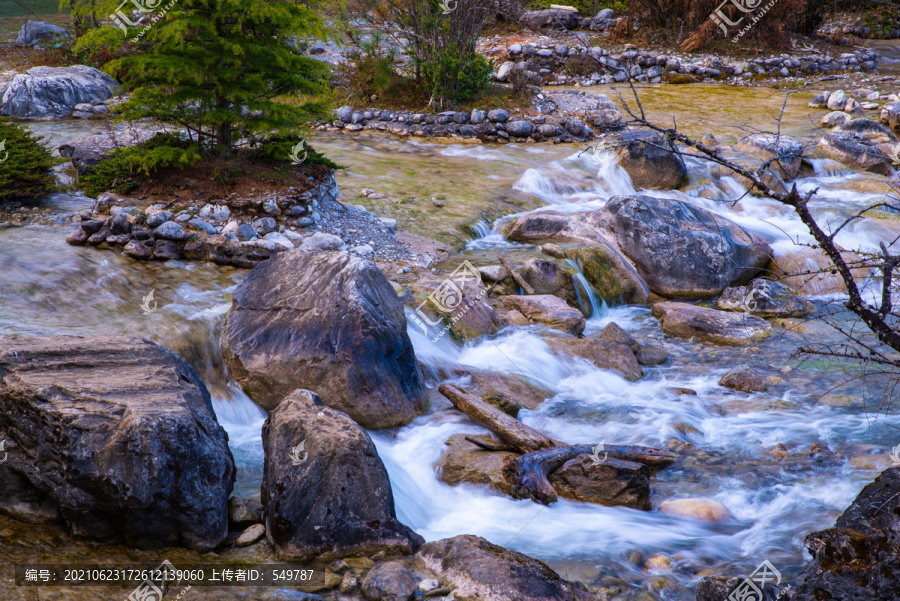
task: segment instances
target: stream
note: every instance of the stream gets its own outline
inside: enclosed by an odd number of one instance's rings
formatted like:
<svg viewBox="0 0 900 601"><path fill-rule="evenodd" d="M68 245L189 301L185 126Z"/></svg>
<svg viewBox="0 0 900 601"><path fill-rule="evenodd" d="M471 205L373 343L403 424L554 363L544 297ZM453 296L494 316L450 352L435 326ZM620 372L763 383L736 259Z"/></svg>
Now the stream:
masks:
<svg viewBox="0 0 900 601"><path fill-rule="evenodd" d="M853 381L843 365L821 359L802 362L791 354L803 340L835 341L834 333L817 322L779 333L754 348L726 347L664 336L647 306L602 306L589 319L585 336L596 336L612 320L637 337L664 343L670 356L664 365L644 368L645 377L637 382L551 352L538 326L509 326L494 336L461 347L446 336L435 341L412 326L408 331L431 389L457 365L525 375L555 395L536 410L520 412L521 420L557 439L572 443L638 444L659 447L688 442L690 459L651 478L653 506L673 498L708 497L725 505L735 519L720 525L651 512L561 500L550 507L510 499L471 485L452 487L437 480L434 467L452 433L484 433L433 390L431 411L400 430L370 433L390 475L399 519L430 541L467 532L545 561L564 576L618 589L632 599L673 599L693 599L697 579L708 574L747 575L766 558L775 565L789 584L809 559L802 542L808 532L828 527L877 471L851 468L849 456L888 452L900 442L898 411L881 406L882 385ZM175 350L198 370L213 395L216 414L228 433L238 468L237 494L258 497L263 458L260 432L265 415L228 377L221 360L220 333L232 293L247 271L189 262L140 263L121 254L65 244L69 226L54 224L0 229L0 334L117 334L146 337ZM441 266L451 269L465 257L477 265L490 264L503 250L536 251L507 242L499 232L505 219L530 211L586 211L601 208L610 196L637 192L611 153L587 153L577 146L440 144L420 140L316 133L314 146L347 169L337 175L344 203L359 204L400 222L400 228L455 243L463 251ZM688 158L689 182L679 191L641 192L681 200L719 213L766 239L778 255L811 237L793 213L773 201L743 195L746 190L734 178L721 176L698 159ZM783 98L771 90L741 90L733 94L719 86L667 86L646 103L651 112L671 111L691 131L713 131L722 143L744 133L720 122L743 110L745 127L768 127ZM813 159L807 175L797 180L798 190L821 189L812 208L819 218L830 222L877 201L890 190L882 176L852 172L829 160ZM843 247L874 249L900 234L898 216L888 214L846 227L837 240ZM765 393L747 394L717 386L722 373L743 363L785 379ZM28 124L51 145L106 129L98 123L61 121ZM774 463L764 455L779 442L795 455L820 442L836 453L837 462ZM810 136L806 95L791 97L785 127L790 135ZM40 204L62 215L91 206L91 198L53 193ZM636 552L645 558L659 552L671 557L673 572L646 573L635 563ZM387 194L388 200L357 199L355 193L365 185ZM153 289L158 310L144 315L138 306ZM697 396L677 396L671 387L693 388ZM759 107L745 104L748 96L771 99ZM433 209L431 198L443 194L445 210ZM712 106L696 99L717 99Z"/></svg>

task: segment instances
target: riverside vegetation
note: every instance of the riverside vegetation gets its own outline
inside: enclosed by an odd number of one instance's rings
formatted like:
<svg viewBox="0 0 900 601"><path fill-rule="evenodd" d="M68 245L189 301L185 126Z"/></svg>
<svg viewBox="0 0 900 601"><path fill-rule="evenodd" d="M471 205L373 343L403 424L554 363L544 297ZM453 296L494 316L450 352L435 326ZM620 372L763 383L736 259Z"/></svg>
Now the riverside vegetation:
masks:
<svg viewBox="0 0 900 601"><path fill-rule="evenodd" d="M756 586L759 599L894 599L900 586L898 415L894 399L900 355L897 303L899 85L884 59L857 36L889 34L894 10L803 0L780 2L733 46L709 17L714 3L579 2L573 7L526 5L513 0L316 3L190 0L129 12L106 0L68 0L65 15L21 17L0 64L0 439L0 598L125 599L140 585L64 586L16 581L13 565L133 564L243 568L287 563L312 577L236 587L170 585L166 598L289 600L723 600ZM736 4L724 13L735 22L744 12ZM747 579L768 569L768 583Z"/></svg>

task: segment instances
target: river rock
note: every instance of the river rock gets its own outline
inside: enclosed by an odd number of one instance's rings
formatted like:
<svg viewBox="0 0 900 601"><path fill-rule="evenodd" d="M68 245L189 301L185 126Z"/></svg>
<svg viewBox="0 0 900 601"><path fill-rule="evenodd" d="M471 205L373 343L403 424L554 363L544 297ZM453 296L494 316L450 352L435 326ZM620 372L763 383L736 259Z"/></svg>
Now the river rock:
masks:
<svg viewBox="0 0 900 601"><path fill-rule="evenodd" d="M616 144L616 153L620 164L628 173L636 189L678 189L685 177L687 172L684 164L680 157L667 148L667 144L663 136L655 132L646 132L640 131L627 133L618 137Z"/></svg>
<svg viewBox="0 0 900 601"><path fill-rule="evenodd" d="M727 288L718 299L716 305L718 309L730 311L739 311L765 317L804 317L816 311L812 304L793 292L785 285L779 282L761 279L755 279L747 286Z"/></svg>
<svg viewBox="0 0 900 601"><path fill-rule="evenodd" d="M523 120L519 120L515 121L512 121L506 124L506 131L512 136L526 138L534 132L534 126L531 122Z"/></svg>
<svg viewBox="0 0 900 601"><path fill-rule="evenodd" d="M721 386L744 392L766 392L768 385L767 379L764 376L754 369L748 366L739 366L730 370L720 378L719 385Z"/></svg>
<svg viewBox="0 0 900 601"><path fill-rule="evenodd" d="M643 372L631 349L626 345L600 338L552 338L547 341L552 349L556 352L587 359L599 368L616 370L630 381L636 381L643 376Z"/></svg>
<svg viewBox="0 0 900 601"><path fill-rule="evenodd" d="M266 532L265 526L261 524L253 524L244 530L235 541L235 546L240 547L244 547L249 546L257 542L265 536Z"/></svg>
<svg viewBox="0 0 900 601"><path fill-rule="evenodd" d="M29 21L19 30L15 44L17 46L33 46L41 42L55 41L70 37L69 31L61 27L42 21Z"/></svg>
<svg viewBox="0 0 900 601"><path fill-rule="evenodd" d="M767 160L777 157L779 159L770 164L777 166L783 177L791 179L798 177L802 161L803 147L797 140L784 135L778 136L770 134L751 134L738 139L735 147L739 150L756 154Z"/></svg>
<svg viewBox="0 0 900 601"><path fill-rule="evenodd" d="M227 537L227 507L235 476L235 466L224 429L217 423L208 391L196 371L173 352L147 340L118 336L70 337L64 336L0 338L0 437L7 440L8 461L0 465L0 510L17 518L37 522L62 520L70 534L111 544L120 543L139 548L184 546L203 551L212 550Z"/></svg>
<svg viewBox="0 0 900 601"><path fill-rule="evenodd" d="M900 130L900 102L896 101L886 103L882 108L879 119L882 123L886 123L894 131Z"/></svg>
<svg viewBox="0 0 900 601"><path fill-rule="evenodd" d="M123 249L123 253L136 259L141 260L145 260L150 259L153 253L152 249L141 241L134 239L128 242Z"/></svg>
<svg viewBox="0 0 900 601"><path fill-rule="evenodd" d="M581 20L577 11L571 11L555 9L544 9L546 10L529 11L524 13L521 18L522 23L533 29L547 28L558 29L562 27L568 30L573 30L579 27Z"/></svg>
<svg viewBox="0 0 900 601"><path fill-rule="evenodd" d="M660 513L688 517L704 521L719 523L730 521L732 517L728 509L720 503L711 499L703 498L685 498L681 499L669 500L661 503L658 509Z"/></svg>
<svg viewBox="0 0 900 601"><path fill-rule="evenodd" d="M896 143L897 139L891 131L884 126L869 119L863 118L857 118L836 127L836 131L844 131L856 133L866 137L876 143Z"/></svg>
<svg viewBox="0 0 900 601"><path fill-rule="evenodd" d="M788 249L781 249L775 254L767 267L767 271L792 290L805 295L819 295L846 292L847 288L840 275L834 272L834 265L821 249L813 249L801 246L794 246ZM857 283L868 276L869 270L865 268L855 268L850 270ZM859 261L860 257L843 250L842 255L846 261ZM818 270L820 273L810 273Z"/></svg>
<svg viewBox="0 0 900 601"><path fill-rule="evenodd" d="M281 253L272 259L259 264L236 289L223 332L223 355L231 376L240 383L252 398L265 409L274 409L285 395L298 388L309 388L322 395L328 405L345 412L367 429L378 429L407 424L427 406L422 378L407 331L403 307L387 278L369 261L340 252L303 253L299 249Z"/></svg>
<svg viewBox="0 0 900 601"><path fill-rule="evenodd" d="M438 579L442 585L454 589L454 597L468 601L594 601L595 597L581 583L565 581L544 563L517 552L505 549L474 535L462 535L425 544L415 555L415 567L428 576Z"/></svg>
<svg viewBox="0 0 900 601"><path fill-rule="evenodd" d="M837 90L830 94L826 102L827 109L833 111L843 110L847 102L847 96L843 90Z"/></svg>
<svg viewBox="0 0 900 601"><path fill-rule="evenodd" d="M303 251L326 251L337 250L343 246L343 240L339 237L335 235L322 232L316 232L316 233L304 239L299 248Z"/></svg>
<svg viewBox="0 0 900 601"><path fill-rule="evenodd" d="M793 601L808 601L852 599L864 599L868 601L894 601L900 588L900 467L892 467L885 470L871 483L864 488L831 528L809 534L804 541L812 559L806 569L804 581L796 590Z"/></svg>
<svg viewBox="0 0 900 601"><path fill-rule="evenodd" d="M404 565L398 562L388 562L378 565L369 571L362 583L361 592L366 601L407 601L416 589L417 585L416 581Z"/></svg>
<svg viewBox="0 0 900 601"><path fill-rule="evenodd" d="M572 276L556 262L540 258L532 258L527 260L519 275L533 288L535 293L540 295L549 294L557 296L569 303L576 303L575 289L572 280Z"/></svg>
<svg viewBox="0 0 900 601"><path fill-rule="evenodd" d="M548 480L560 496L578 501L595 503L607 506L622 506L647 511L651 511L650 492L650 471L648 467L640 463L610 458L598 464L593 457L581 455L565 462L562 466L550 473Z"/></svg>
<svg viewBox="0 0 900 601"><path fill-rule="evenodd" d="M136 129L128 129L119 132L98 134L78 138L60 145L58 149L60 156L68 159L79 175L83 175L89 172L101 161L117 148L133 146L150 139L156 132ZM102 208L98 206L98 210Z"/></svg>
<svg viewBox="0 0 900 601"><path fill-rule="evenodd" d="M547 211L538 211L518 218L513 221L506 234L507 240L523 242L537 241L551 238L564 229L571 219L571 215Z"/></svg>
<svg viewBox="0 0 900 601"><path fill-rule="evenodd" d="M768 322L755 316L715 310L678 302L665 302L652 305L651 314L661 320L663 332L670 335L686 338L694 338L719 344L734 345L746 345L765 336L771 331Z"/></svg>
<svg viewBox="0 0 900 601"><path fill-rule="evenodd" d="M525 408L531 410L537 409L544 400L553 396L552 392L542 388L525 376L513 374L507 374L467 367L464 371L460 371L459 375L466 379L459 385L470 393L478 396L483 400L494 405L512 416L516 417L520 408Z"/></svg>
<svg viewBox="0 0 900 601"><path fill-rule="evenodd" d="M641 343L636 351L634 351L635 358L640 365L647 366L663 364L667 361L668 357L666 348L661 344L651 342L649 343Z"/></svg>
<svg viewBox="0 0 900 601"><path fill-rule="evenodd" d="M175 242L170 240L160 239L155 242L153 246L153 258L164 261L171 260L177 260L181 258L181 247Z"/></svg>
<svg viewBox="0 0 900 601"><path fill-rule="evenodd" d="M865 170L882 175L889 175L891 171L890 162L878 146L865 136L851 132L828 132L819 142L819 149L825 156L855 169Z"/></svg>
<svg viewBox="0 0 900 601"><path fill-rule="evenodd" d="M584 315L577 309L571 307L558 297L550 295L532 295L530 296L502 296L497 299L505 309L518 311L531 320L578 336L584 329L586 324Z"/></svg>
<svg viewBox="0 0 900 601"><path fill-rule="evenodd" d="M370 555L382 551L388 554L412 554L423 539L397 520L388 474L368 434L346 414L325 406L319 396L307 390L295 390L272 410L263 427L265 462L262 497L266 512L266 536L282 560L301 562L312 560L327 561L348 556Z"/></svg>
<svg viewBox="0 0 900 601"><path fill-rule="evenodd" d="M0 115L24 119L61 118L69 116L76 104L91 102L94 99L107 100L120 86L114 79L95 68L82 65L66 67L50 67L44 66L34 67L22 74L15 75L6 86L0 96Z"/></svg>
<svg viewBox="0 0 900 601"><path fill-rule="evenodd" d="M600 333L600 338L607 341L627 346L631 351L636 351L640 345L636 339L614 322L609 322Z"/></svg>
<svg viewBox="0 0 900 601"><path fill-rule="evenodd" d="M810 108L826 108L828 99L831 94L827 91L823 91L817 95L806 105Z"/></svg>
<svg viewBox="0 0 900 601"><path fill-rule="evenodd" d="M833 111L823 116L820 121L820 126L828 128L834 128L849 122L852 120L852 116L842 111Z"/></svg>
<svg viewBox="0 0 900 601"><path fill-rule="evenodd" d="M66 238L66 242L71 245L82 246L80 245L85 245L88 239L89 235L82 227L78 227L78 228L69 234Z"/></svg>
<svg viewBox="0 0 900 601"><path fill-rule="evenodd" d="M154 230L154 236L158 239L177 241L182 241L187 237L187 233L183 227L174 221L167 221Z"/></svg>
<svg viewBox="0 0 900 601"><path fill-rule="evenodd" d="M479 435L453 434L444 442L447 447L435 466L435 471L441 481L452 486L467 483L487 486L495 492L506 495L511 495L512 487L504 472L507 459L514 459L518 454L511 452L500 451L494 452L488 451L467 440L466 435L489 445L503 446L499 440L490 435Z"/></svg>
<svg viewBox="0 0 900 601"><path fill-rule="evenodd" d="M720 294L726 287L742 284L758 273L768 262L772 251L765 241L734 223L708 211L678 200L638 196L617 196L610 199L605 207L598 212L619 250L633 262L637 271L653 292L665 297L706 297Z"/></svg>

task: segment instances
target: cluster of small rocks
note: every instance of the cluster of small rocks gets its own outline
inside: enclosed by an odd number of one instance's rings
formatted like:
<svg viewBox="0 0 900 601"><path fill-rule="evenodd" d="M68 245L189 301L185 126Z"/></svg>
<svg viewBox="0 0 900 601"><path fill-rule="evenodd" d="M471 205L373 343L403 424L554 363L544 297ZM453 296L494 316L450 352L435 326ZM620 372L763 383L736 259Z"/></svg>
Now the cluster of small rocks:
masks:
<svg viewBox="0 0 900 601"><path fill-rule="evenodd" d="M107 116L109 112L109 109L106 102L95 97L90 103L80 103L75 105L70 116L72 118L86 119L95 118L102 118Z"/></svg>
<svg viewBox="0 0 900 601"><path fill-rule="evenodd" d="M159 204L141 208L131 199L108 193L99 196L91 212L77 216L78 228L66 238L69 244L121 249L126 254L139 260L208 260L221 265L250 268L282 251L298 248L309 250L348 250L362 256L390 259L399 258L402 248L393 237L396 221L379 219L364 209L347 209L337 202L338 191L333 174L311 190L297 194L273 195L250 199L234 197L201 207L191 206L176 213Z"/></svg>
<svg viewBox="0 0 900 601"><path fill-rule="evenodd" d="M829 20L818 28L817 35L826 36L835 40L839 45L848 46L854 42L853 38L868 39L893 39L900 38L900 24L895 21L893 23L887 22L881 26L870 27L861 21L860 17L852 15L841 15L835 20Z"/></svg>
<svg viewBox="0 0 900 601"><path fill-rule="evenodd" d="M734 76L746 78L756 75L775 77L786 77L804 74L843 71L873 71L877 68L878 54L865 48L851 53L843 53L836 59L826 52L798 56L784 55L727 63L718 55L694 56L658 53L640 50L631 45L626 45L624 50L617 54L600 46L570 45L563 43L524 44L517 42L506 47L507 60L500 65L494 76L497 81L508 82L515 73L523 73L529 83L537 85L568 85L575 83L582 85L606 84L631 80L655 83L670 81L678 75L688 76L692 79L711 80ZM564 72L582 72L584 60L592 60L597 68L589 75L571 75Z"/></svg>
<svg viewBox="0 0 900 601"><path fill-rule="evenodd" d="M335 120L319 125L320 129L358 131L365 129L383 131L403 136L476 138L485 141L502 143L517 140L564 142L579 141L592 138L593 133L582 120L574 118L550 121L545 116L512 116L504 109L483 110L477 109L462 112L446 111L436 115L398 111L371 109L355 109L349 106L342 106L334 111Z"/></svg>
<svg viewBox="0 0 900 601"><path fill-rule="evenodd" d="M572 30L579 29L595 31L607 31L617 23L619 19L613 18L614 12L612 8L601 9L594 17L580 17L578 10L549 9L526 12L522 15L521 20L525 25L535 29L547 28Z"/></svg>

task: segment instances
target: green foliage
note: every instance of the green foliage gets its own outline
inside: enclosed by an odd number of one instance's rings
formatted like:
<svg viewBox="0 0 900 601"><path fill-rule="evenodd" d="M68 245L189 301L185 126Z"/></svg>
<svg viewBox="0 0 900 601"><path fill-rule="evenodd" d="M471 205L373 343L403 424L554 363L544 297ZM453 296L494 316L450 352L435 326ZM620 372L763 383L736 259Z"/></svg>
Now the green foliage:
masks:
<svg viewBox="0 0 900 601"><path fill-rule="evenodd" d="M172 134L158 133L150 139L137 145L116 150L108 157L102 161L89 173L81 176L80 181L87 195L94 196L106 191L111 190L121 193L128 193L139 185L138 177L142 172L147 175L165 168L190 166L201 159L195 145Z"/></svg>
<svg viewBox="0 0 900 601"><path fill-rule="evenodd" d="M256 145L251 151L250 158L256 160L272 163L278 163L287 162L294 153L294 149L297 148L297 156L301 157L305 154L306 158L302 163L308 165L322 165L334 169L344 169L345 167L338 165L313 148L303 137L297 134L277 134L267 139L264 143ZM301 147L296 146L303 143Z"/></svg>
<svg viewBox="0 0 900 601"><path fill-rule="evenodd" d="M54 189L56 184L51 171L55 162L50 153L40 142L42 138L36 137L20 126L12 122L0 121L0 160L4 160L0 165L0 202L15 199L31 199L39 197Z"/></svg>
<svg viewBox="0 0 900 601"><path fill-rule="evenodd" d="M118 0L59 0L60 10L68 10L72 16L75 35L79 37L90 30L99 27L101 22L109 20L109 15L115 13L120 3ZM129 10L134 10L134 6Z"/></svg>
<svg viewBox="0 0 900 601"><path fill-rule="evenodd" d="M313 96L322 92L330 72L326 64L303 55L293 44L293 39L323 35L320 17L309 7L281 1L235 0L178 0L163 18L151 26L143 39L147 47L145 54L113 60L104 67L106 71L123 82L123 89L133 95L122 107L124 118L133 120L149 117L184 126L205 152L214 148L221 154L230 155L239 140L259 141L274 132L296 130L314 116L324 115L324 108L315 102L296 105L278 101L278 97L293 94Z"/></svg>
<svg viewBox="0 0 900 601"><path fill-rule="evenodd" d="M492 71L492 65L479 54L459 52L456 47L450 46L431 57L421 65L423 79L434 97L443 98L454 104L471 100L478 96L488 88Z"/></svg>
<svg viewBox="0 0 900 601"><path fill-rule="evenodd" d="M78 38L73 50L76 56L85 64L96 67L101 67L111 60L123 57L126 51L123 47L125 40L125 34L117 28L107 26L88 31Z"/></svg>

